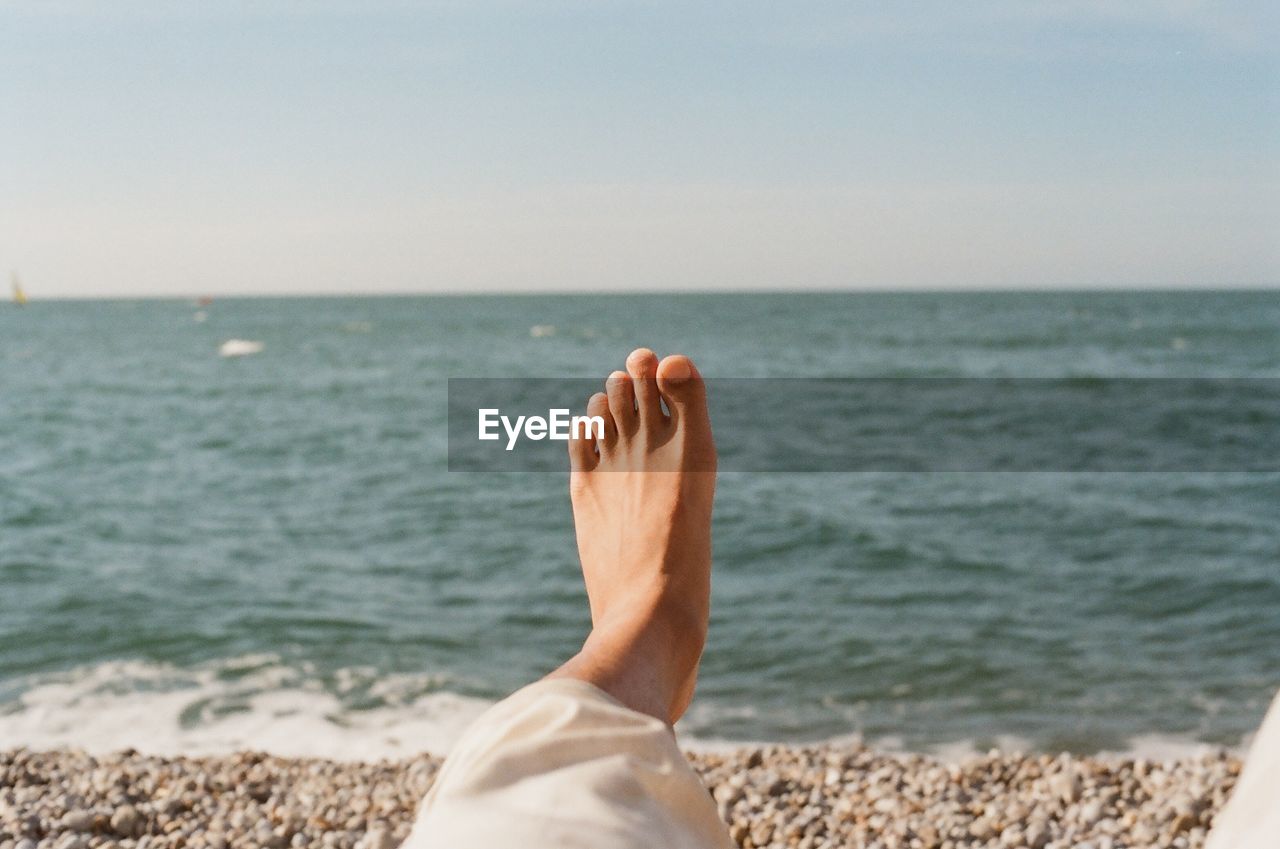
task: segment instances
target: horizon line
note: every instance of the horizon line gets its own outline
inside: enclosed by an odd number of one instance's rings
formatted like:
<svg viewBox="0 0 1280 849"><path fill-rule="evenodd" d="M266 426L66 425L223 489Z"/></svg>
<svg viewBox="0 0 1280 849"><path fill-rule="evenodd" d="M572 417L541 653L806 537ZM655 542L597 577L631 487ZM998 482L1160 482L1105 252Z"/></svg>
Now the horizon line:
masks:
<svg viewBox="0 0 1280 849"><path fill-rule="evenodd" d="M189 301L203 299L226 300L385 298L424 298L585 296L612 297L703 295L820 295L843 294L1022 294L1080 293L1085 294L1116 293L1200 293L1223 292L1248 293L1280 292L1280 282L1264 284L1227 284L1193 285L1161 284L1116 286L1083 284L1035 287L997 285L964 287L916 287L868 286L864 287L716 288L631 288L605 291L573 288L465 290L459 289L423 290L385 290L368 292L290 291L240 292L221 293L215 292L80 294L33 295L27 290L28 306L39 302L170 301Z"/></svg>

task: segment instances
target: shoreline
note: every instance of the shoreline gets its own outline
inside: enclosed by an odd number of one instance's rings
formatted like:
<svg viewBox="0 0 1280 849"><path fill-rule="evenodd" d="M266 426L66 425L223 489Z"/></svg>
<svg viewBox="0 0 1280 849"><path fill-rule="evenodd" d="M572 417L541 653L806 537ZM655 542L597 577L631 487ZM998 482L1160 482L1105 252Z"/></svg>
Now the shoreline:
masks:
<svg viewBox="0 0 1280 849"><path fill-rule="evenodd" d="M932 847L1021 847L1040 849L1202 846L1212 819L1229 796L1242 765L1239 757L1224 750L1168 759L993 752L952 762L925 755L883 751L850 742L803 746L766 745L712 750L686 749L687 756L710 789L738 847L818 849L829 847ZM374 762L279 757L257 752L202 757L145 755L132 750L96 756L77 750L33 751L19 748L0 751L0 849L219 849L250 845L273 849L393 849L408 833L416 808L443 760L433 755Z"/></svg>

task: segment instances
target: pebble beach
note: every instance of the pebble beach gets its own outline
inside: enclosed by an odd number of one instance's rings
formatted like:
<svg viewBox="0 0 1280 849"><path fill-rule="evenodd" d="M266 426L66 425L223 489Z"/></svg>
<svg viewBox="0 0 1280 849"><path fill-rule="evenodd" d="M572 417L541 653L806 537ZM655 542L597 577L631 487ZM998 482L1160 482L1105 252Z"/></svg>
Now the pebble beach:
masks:
<svg viewBox="0 0 1280 849"><path fill-rule="evenodd" d="M805 747L770 746L688 754L703 777L739 847L922 849L1021 847L1028 849L1121 849L1128 847L1199 847L1233 787L1242 763L1226 751L1172 760L997 753L949 763L923 755L884 753L852 743ZM408 834L418 804L442 762L435 756L371 763L282 758L250 752L215 757L160 757L129 751L97 756L77 751L38 752L17 749L0 752L0 849L224 849L228 847L362 849L394 849Z"/></svg>

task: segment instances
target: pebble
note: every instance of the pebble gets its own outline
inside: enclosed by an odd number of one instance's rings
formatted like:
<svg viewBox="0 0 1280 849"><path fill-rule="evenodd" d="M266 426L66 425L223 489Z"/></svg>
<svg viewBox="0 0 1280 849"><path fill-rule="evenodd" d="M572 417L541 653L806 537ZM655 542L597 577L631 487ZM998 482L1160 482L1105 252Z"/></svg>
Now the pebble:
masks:
<svg viewBox="0 0 1280 849"><path fill-rule="evenodd" d="M366 833L364 837L356 844L356 849L393 849L398 843L386 829L375 829Z"/></svg>
<svg viewBox="0 0 1280 849"><path fill-rule="evenodd" d="M89 831L93 826L94 812L87 810L73 810L65 814L62 819L61 824L63 829L80 833Z"/></svg>
<svg viewBox="0 0 1280 849"><path fill-rule="evenodd" d="M726 820L733 842L743 849L893 849L985 847L1016 849L1111 849L1154 846L1201 849L1217 810L1229 796L1240 770L1240 760L1226 754L1177 760L1156 760L992 752L955 763L920 755L882 753L855 742L808 746L772 746L689 754ZM148 756L131 750L96 759L77 751L43 752L0 750L0 849L223 849L246 846L276 849L394 849L408 836L418 804L439 771L440 759L426 755L399 762L353 763L281 758L250 752L208 758Z"/></svg>
<svg viewBox="0 0 1280 849"><path fill-rule="evenodd" d="M1043 821L1033 820L1028 825L1023 835L1023 840L1028 849L1043 849L1048 844L1050 837L1049 830Z"/></svg>
<svg viewBox="0 0 1280 849"><path fill-rule="evenodd" d="M1097 800L1093 800L1084 804L1080 809L1079 818L1080 823L1085 826L1091 826L1098 822L1102 817L1103 807L1101 802Z"/></svg>
<svg viewBox="0 0 1280 849"><path fill-rule="evenodd" d="M969 827L968 831L971 836L980 840L984 840L988 838L992 835L993 829L992 822L984 817L980 817L972 822Z"/></svg>
<svg viewBox="0 0 1280 849"><path fill-rule="evenodd" d="M122 837L133 837L141 824L140 817L136 808L129 804L125 804L115 809L110 818L109 824L113 832Z"/></svg>
<svg viewBox="0 0 1280 849"><path fill-rule="evenodd" d="M1055 774L1050 780L1050 789L1062 802L1073 803L1081 799L1082 787L1080 779L1073 771Z"/></svg>

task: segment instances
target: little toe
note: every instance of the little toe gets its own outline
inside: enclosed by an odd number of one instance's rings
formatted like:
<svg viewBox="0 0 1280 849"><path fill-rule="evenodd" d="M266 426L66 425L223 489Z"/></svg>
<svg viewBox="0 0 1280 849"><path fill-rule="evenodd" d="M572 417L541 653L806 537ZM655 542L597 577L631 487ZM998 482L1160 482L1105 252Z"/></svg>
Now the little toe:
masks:
<svg viewBox="0 0 1280 849"><path fill-rule="evenodd" d="M571 471L578 472L588 472L594 469L598 464L597 441L589 431L571 428L568 444Z"/></svg>

